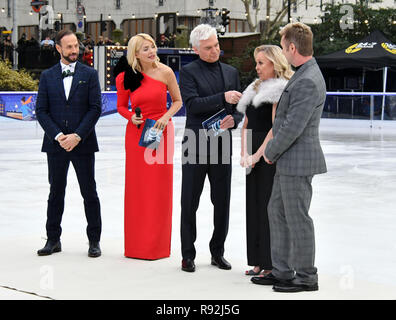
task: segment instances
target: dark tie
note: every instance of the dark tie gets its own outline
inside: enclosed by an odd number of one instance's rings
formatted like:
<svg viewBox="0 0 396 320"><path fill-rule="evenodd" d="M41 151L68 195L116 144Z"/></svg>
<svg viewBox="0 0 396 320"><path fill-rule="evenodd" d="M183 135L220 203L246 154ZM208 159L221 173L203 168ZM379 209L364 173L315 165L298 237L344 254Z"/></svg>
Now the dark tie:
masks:
<svg viewBox="0 0 396 320"><path fill-rule="evenodd" d="M63 71L62 74L62 79L66 78L64 77L73 76L74 74L74 72L69 71L71 70L65 70L67 71Z"/></svg>

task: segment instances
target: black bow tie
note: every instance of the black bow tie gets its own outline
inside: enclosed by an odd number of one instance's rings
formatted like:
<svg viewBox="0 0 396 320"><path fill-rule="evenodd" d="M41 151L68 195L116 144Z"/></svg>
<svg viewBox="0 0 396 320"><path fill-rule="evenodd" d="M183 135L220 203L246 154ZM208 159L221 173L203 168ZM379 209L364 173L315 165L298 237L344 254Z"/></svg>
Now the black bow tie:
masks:
<svg viewBox="0 0 396 320"><path fill-rule="evenodd" d="M66 78L64 77L73 76L74 74L74 72L69 71L71 70L65 70L67 71L63 71L62 74L62 79Z"/></svg>

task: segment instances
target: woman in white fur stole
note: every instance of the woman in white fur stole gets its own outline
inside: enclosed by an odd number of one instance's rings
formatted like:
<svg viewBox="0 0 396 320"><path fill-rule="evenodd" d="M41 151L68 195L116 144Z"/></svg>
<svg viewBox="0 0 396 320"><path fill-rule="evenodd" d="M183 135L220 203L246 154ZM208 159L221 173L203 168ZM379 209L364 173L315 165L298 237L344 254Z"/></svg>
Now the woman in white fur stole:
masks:
<svg viewBox="0 0 396 320"><path fill-rule="evenodd" d="M272 125L275 115L277 103L288 81L293 73L279 46L269 45L263 45L255 48L254 55L258 78L250 84L244 92L237 106L238 111L246 114L241 134L241 166L247 168L246 183L246 216L247 238L247 258L249 266L255 266L250 270L246 271L246 275L252 276L269 273L272 267L270 244L270 234L267 207L270 198L275 170L275 165L268 165L262 157L268 140L272 139Z"/></svg>

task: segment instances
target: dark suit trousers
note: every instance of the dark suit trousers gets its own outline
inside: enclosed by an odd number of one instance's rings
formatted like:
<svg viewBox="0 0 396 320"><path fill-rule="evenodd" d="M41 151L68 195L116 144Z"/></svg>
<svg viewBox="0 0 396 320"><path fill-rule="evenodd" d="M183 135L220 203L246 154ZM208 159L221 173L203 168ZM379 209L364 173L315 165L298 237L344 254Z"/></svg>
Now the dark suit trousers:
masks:
<svg viewBox="0 0 396 320"><path fill-rule="evenodd" d="M99 241L101 233L101 225L100 204L96 189L96 184L94 176L94 171L95 157L94 153L84 154L76 154L63 152L55 153L47 153L48 169L50 188L50 192L48 200L47 219L46 227L48 240L56 241L60 239L61 233L61 222L64 209L64 202L68 171L70 162L72 163L76 173L80 188L81 194L84 200L85 215L88 223L87 230L88 239L91 241Z"/></svg>
<svg viewBox="0 0 396 320"><path fill-rule="evenodd" d="M198 208L201 194L203 189L205 179L207 174L209 179L211 191L211 201L214 206L214 231L209 245L212 256L223 256L224 252L224 243L228 232L229 218L229 212L231 188L231 164L210 164L208 158L208 164L193 164L187 163L182 165L182 183L181 206L181 237L182 255L183 259L195 259L196 253L194 245L196 238L196 212Z"/></svg>

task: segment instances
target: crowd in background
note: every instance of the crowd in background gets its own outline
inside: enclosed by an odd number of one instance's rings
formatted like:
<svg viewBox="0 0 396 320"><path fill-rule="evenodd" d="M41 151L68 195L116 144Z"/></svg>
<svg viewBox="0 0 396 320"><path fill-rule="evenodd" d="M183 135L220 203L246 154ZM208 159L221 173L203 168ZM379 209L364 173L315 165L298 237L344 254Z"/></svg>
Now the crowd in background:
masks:
<svg viewBox="0 0 396 320"><path fill-rule="evenodd" d="M51 66L59 60L59 55L55 48L55 37L44 36L40 43L33 36L28 39L24 32L15 47L13 44L10 35L2 38L0 36L0 60L7 60L12 64L14 64L14 49L19 54L16 62L18 69L24 68L27 69L45 69ZM79 61L90 66L93 64L93 55L92 50L94 46L117 45L127 46L129 38L125 38L120 42L114 41L107 37L99 36L97 42L95 42L91 35L87 35L83 40L79 40L80 48ZM175 35L169 35L161 34L157 41L157 47L175 47Z"/></svg>

